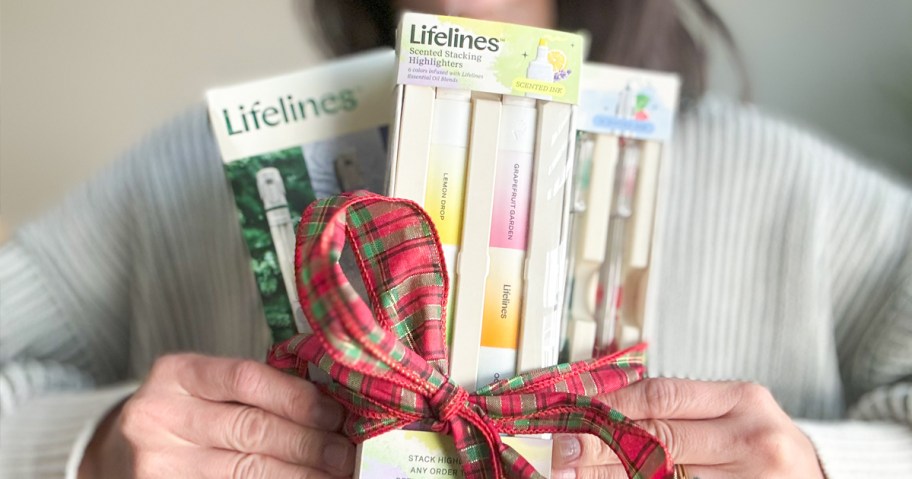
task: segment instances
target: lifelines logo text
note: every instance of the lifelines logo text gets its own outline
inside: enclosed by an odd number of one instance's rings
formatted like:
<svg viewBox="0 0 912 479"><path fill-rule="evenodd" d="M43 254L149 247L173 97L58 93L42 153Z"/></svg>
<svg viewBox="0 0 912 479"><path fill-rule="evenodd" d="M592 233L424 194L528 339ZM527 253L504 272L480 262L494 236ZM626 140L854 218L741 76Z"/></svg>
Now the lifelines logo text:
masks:
<svg viewBox="0 0 912 479"><path fill-rule="evenodd" d="M297 99L291 94L279 97L273 102L265 103L258 100L248 105L241 104L234 109L223 109L222 114L229 135L235 135L302 121L312 118L335 115L341 112L351 112L359 106L354 90L345 89L337 92L328 93L318 98L314 97L303 99Z"/></svg>
<svg viewBox="0 0 912 479"><path fill-rule="evenodd" d="M499 51L500 47L500 40L496 38L460 33L460 29L455 27L451 27L446 30L438 30L438 26L433 26L421 25L420 30L413 23L410 30L410 38L409 40L411 44L429 45L479 50L480 51L487 50L493 52Z"/></svg>

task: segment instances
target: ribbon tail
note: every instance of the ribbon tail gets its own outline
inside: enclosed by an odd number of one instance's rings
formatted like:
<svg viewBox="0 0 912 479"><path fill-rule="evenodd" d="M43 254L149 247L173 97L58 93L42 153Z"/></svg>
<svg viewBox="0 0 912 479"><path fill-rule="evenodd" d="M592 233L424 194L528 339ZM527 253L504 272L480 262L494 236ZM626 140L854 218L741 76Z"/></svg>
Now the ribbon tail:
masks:
<svg viewBox="0 0 912 479"><path fill-rule="evenodd" d="M501 479L505 477L520 479L527 476L506 476L501 463L498 459L506 447L502 442L494 424L489 420L481 416L473 409L465 414L456 417L450 421L450 432L453 437L462 468L466 479Z"/></svg>
<svg viewBox="0 0 912 479"><path fill-rule="evenodd" d="M312 334L298 334L280 343L276 344L271 347L266 360L267 364L277 369L282 370L303 377L307 378L308 361L305 357L301 357L298 352L308 340L314 341Z"/></svg>
<svg viewBox="0 0 912 479"><path fill-rule="evenodd" d="M545 479L546 476L537 471L534 466L530 463L520 454L510 446L504 444L500 454L501 462L509 467L505 471L505 476L514 479Z"/></svg>
<svg viewBox="0 0 912 479"><path fill-rule="evenodd" d="M569 393L593 396L617 390L643 378L646 372L645 361L645 343L640 343L629 348L607 356L570 363L565 363L528 372L513 378L503 379L476 391L475 396L498 396L512 394L531 394L547 392Z"/></svg>

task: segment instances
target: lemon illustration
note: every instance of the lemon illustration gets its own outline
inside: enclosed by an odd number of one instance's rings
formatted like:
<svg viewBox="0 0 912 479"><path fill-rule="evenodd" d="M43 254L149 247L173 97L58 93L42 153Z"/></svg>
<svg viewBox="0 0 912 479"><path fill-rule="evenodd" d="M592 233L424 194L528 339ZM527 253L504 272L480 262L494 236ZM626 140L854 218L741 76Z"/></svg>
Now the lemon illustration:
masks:
<svg viewBox="0 0 912 479"><path fill-rule="evenodd" d="M551 50L548 54L547 58L549 62L552 66L555 71L559 71L563 70L566 66L567 61L566 56L562 51L558 50Z"/></svg>

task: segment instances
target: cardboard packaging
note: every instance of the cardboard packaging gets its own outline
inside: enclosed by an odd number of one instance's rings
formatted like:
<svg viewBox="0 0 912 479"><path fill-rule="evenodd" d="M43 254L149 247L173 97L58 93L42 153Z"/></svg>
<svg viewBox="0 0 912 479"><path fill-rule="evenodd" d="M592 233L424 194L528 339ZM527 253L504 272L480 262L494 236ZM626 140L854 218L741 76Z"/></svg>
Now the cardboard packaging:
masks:
<svg viewBox="0 0 912 479"><path fill-rule="evenodd" d="M585 64L579 112L576 169L573 187L570 270L567 280L567 301L564 313L565 334L563 355L565 360L576 361L628 347L644 339L653 314L651 298L657 293L651 282L659 263L654 248L657 226L661 224L660 195L667 190L671 140L680 87L678 77L669 74L598 64Z"/></svg>
<svg viewBox="0 0 912 479"><path fill-rule="evenodd" d="M578 99L583 40L579 35L536 28L460 18L406 13L398 31L396 110L391 132L390 165L387 191L390 196L411 199L426 209L440 235L450 284L448 312L450 379L470 391L495 381L557 363L570 218L569 189L575 145L574 106ZM356 478L402 477L415 478L450 477L447 472L421 470L421 464L404 458L434 457L437 464L448 464L453 453L443 445L450 439L429 432L423 441L412 440L416 431L391 431L361 444ZM551 438L537 436L504 438L546 475L550 474Z"/></svg>
<svg viewBox="0 0 912 479"><path fill-rule="evenodd" d="M310 331L297 300L293 268L294 232L302 211L315 199L362 187L380 192L383 186L388 126L392 118L390 107L394 69L394 51L385 49L348 57L299 72L228 87L211 89L207 93L210 122L222 156L226 175L235 199L241 230L248 247L252 268L262 300L264 313L275 341L284 340L296 333Z"/></svg>

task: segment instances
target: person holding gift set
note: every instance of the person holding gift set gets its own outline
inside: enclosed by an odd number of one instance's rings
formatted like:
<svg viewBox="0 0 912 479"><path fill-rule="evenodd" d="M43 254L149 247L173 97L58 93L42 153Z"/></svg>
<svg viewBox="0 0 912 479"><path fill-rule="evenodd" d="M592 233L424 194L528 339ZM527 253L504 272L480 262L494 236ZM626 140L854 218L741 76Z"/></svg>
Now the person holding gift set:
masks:
<svg viewBox="0 0 912 479"><path fill-rule="evenodd" d="M695 31L709 28L730 41L728 31L704 1L626 0L404 0L398 1L318 0L301 9L301 15L314 15L333 51L342 54L393 43L397 12L406 9L589 32L592 40L589 60L679 73L683 80L682 112L676 130L666 221L656 247L663 249L657 336L650 345L650 378L600 398L658 437L688 477L911 477L912 468L912 191L860 166L839 149L751 107L704 96L706 55ZM339 431L345 411L311 384L244 357L262 358L270 345L216 147L202 105L158 131L55 210L21 229L0 250L0 355L4 445L0 453L0 476L92 478L315 478L351 476L355 448ZM625 478L614 454L594 436L557 435L552 478Z"/></svg>

